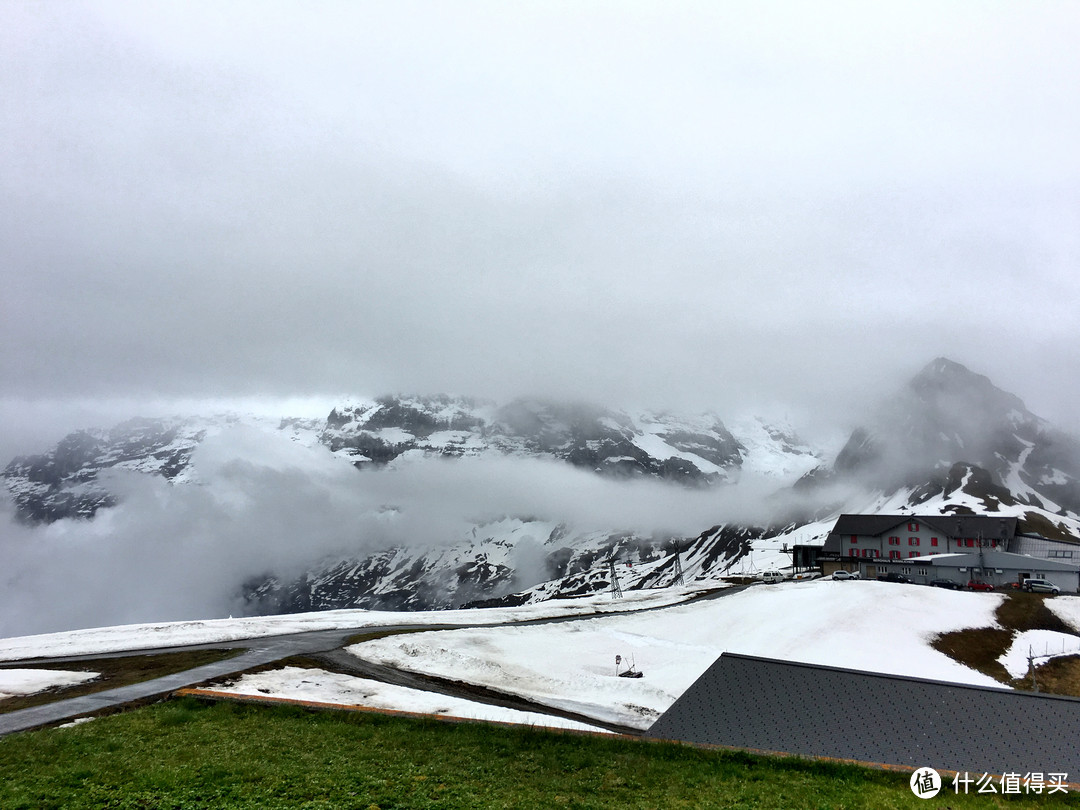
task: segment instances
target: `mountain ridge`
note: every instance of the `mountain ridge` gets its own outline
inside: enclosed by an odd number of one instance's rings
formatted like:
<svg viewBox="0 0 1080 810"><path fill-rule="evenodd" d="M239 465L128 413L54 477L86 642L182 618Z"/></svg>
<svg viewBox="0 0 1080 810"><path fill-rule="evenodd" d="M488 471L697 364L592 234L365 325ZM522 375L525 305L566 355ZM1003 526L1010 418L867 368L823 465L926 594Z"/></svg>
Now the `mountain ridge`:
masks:
<svg viewBox="0 0 1080 810"><path fill-rule="evenodd" d="M939 357L882 402L831 461L788 429L756 420L728 425L714 414L637 413L533 398L503 404L452 396L388 396L340 403L322 420L262 420L258 426L373 475L439 460L498 458L543 460L616 482L650 481L698 492L737 492L752 477L770 481L769 518L757 524L734 521L718 503L715 519L696 534L633 531L616 523L604 530L577 528L557 514L486 516L473 521L470 529L444 531L442 541L310 556L302 571L252 570L237 587L242 609L256 614L352 607L414 609L522 603L611 589L614 571L625 589L660 587L677 581L712 581L735 574L751 575L765 566L789 564L792 546L822 544L839 513L1015 514L1025 531L1071 542L1080 540L1080 443L1028 411L1021 399L955 362ZM191 456L208 436L251 421L236 417L132 420L110 430L73 433L48 453L14 459L4 471L5 481L28 524L94 516L119 504L98 477L112 468L159 476L178 486L199 484L199 471Z"/></svg>

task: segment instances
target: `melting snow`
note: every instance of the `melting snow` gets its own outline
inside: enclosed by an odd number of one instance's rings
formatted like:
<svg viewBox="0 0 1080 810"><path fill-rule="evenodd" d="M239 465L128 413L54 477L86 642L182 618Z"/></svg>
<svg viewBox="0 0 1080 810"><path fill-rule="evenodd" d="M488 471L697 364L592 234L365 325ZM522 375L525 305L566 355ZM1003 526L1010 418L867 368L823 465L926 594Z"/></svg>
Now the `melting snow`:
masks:
<svg viewBox="0 0 1080 810"><path fill-rule="evenodd" d="M1028 674L1028 655L1036 656L1036 667L1043 664L1053 657L1080 654L1080 636L1047 630L1028 630L1020 633L1015 636L1008 651L997 659L1005 668L1013 678L1020 678Z"/></svg>
<svg viewBox="0 0 1080 810"><path fill-rule="evenodd" d="M600 732L605 729L545 714L521 711L379 682L367 679L316 669L285 667L281 669L245 675L232 684L210 686L215 691L244 695L274 697L377 709L439 715L478 720Z"/></svg>
<svg viewBox="0 0 1080 810"><path fill-rule="evenodd" d="M99 673L53 670L31 669L0 669L0 699L37 693L50 688L75 685L97 678Z"/></svg>
<svg viewBox="0 0 1080 810"><path fill-rule="evenodd" d="M637 610L680 603L700 592L701 588L688 587L645 591L628 591L622 600L614 601L606 593L572 600L557 600L513 608L498 608L402 612L358 610L340 610L270 616L124 625L0 639L0 661L49 656L99 654L127 650L146 649L241 640L320 630L357 629L394 625L410 626L474 624L484 626L539 619L583 616Z"/></svg>
<svg viewBox="0 0 1080 810"><path fill-rule="evenodd" d="M973 684L1001 686L997 681L957 663L932 648L929 643L936 634L966 628L992 626L1001 595L955 592L912 585L821 580L757 587L717 599L640 614L543 625L440 631L374 640L348 648L357 657L417 672L465 681L612 722L646 728L725 651ZM644 674L643 679L616 678L616 654L631 659Z"/></svg>

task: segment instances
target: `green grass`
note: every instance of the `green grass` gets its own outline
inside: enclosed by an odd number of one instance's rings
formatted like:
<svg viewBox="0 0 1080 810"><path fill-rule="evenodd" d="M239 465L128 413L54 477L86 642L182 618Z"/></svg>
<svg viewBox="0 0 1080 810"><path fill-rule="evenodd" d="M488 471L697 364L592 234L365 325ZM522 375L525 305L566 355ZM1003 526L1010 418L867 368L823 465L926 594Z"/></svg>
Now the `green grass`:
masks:
<svg viewBox="0 0 1080 810"><path fill-rule="evenodd" d="M136 683L189 669L235 656L241 650L202 649L160 654L111 657L67 663L27 664L16 662L5 662L0 668L25 668L91 672L99 673L99 677L92 681L72 686L49 689L32 695L11 697L0 701L0 713L4 713Z"/></svg>
<svg viewBox="0 0 1080 810"><path fill-rule="evenodd" d="M470 808L945 808L1080 806L1080 795L1010 799L983 795L956 796L949 786L934 800L922 801L909 792L907 775L830 762L812 762L598 736L553 733L530 729L336 712L313 713L290 707L272 708L184 699L168 701L70 728L27 732L0 739L0 808Z"/></svg>

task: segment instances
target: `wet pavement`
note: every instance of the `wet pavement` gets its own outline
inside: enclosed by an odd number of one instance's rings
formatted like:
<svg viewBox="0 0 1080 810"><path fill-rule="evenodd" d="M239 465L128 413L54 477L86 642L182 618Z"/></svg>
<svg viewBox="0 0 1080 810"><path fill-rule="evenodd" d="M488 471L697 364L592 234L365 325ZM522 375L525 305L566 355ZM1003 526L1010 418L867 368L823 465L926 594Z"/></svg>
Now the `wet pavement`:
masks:
<svg viewBox="0 0 1080 810"><path fill-rule="evenodd" d="M0 735L55 724L133 703L155 700L166 696L178 689L235 674L288 657L335 650L344 645L347 639L359 633L394 630L398 627L322 631L197 646L228 649L247 646L247 650L236 656L187 670L146 681L82 696L65 699L0 715ZM139 654L158 654L168 650L141 650ZM20 661L19 666L31 667L33 663ZM79 656L77 660L93 660L91 656ZM66 659L48 659L49 663L58 663Z"/></svg>

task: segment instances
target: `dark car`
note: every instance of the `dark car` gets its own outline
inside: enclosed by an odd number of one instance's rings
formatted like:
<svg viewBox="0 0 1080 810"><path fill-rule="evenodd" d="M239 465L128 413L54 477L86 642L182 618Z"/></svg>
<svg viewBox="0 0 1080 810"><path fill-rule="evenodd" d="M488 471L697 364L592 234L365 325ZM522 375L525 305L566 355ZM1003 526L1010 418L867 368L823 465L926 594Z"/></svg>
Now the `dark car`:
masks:
<svg viewBox="0 0 1080 810"><path fill-rule="evenodd" d="M906 576L894 573L889 573L878 577L879 581L899 583L911 583L911 579Z"/></svg>
<svg viewBox="0 0 1080 810"><path fill-rule="evenodd" d="M967 585L967 589L974 591L992 591L995 589L991 584L972 580Z"/></svg>
<svg viewBox="0 0 1080 810"><path fill-rule="evenodd" d="M955 590L960 590L964 588L961 584L949 579L935 579L929 582L929 585L937 587Z"/></svg>

